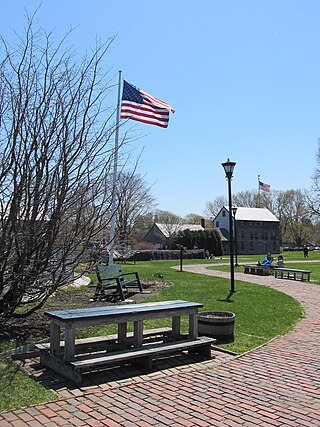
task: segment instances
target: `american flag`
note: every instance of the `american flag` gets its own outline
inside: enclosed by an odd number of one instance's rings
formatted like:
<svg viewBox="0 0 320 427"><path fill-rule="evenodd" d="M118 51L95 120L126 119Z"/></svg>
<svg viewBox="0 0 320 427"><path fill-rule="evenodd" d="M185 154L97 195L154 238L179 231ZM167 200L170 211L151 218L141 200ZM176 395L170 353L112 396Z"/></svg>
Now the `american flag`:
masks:
<svg viewBox="0 0 320 427"><path fill-rule="evenodd" d="M120 119L130 119L153 125L159 126L164 128L168 127L169 117L169 111L174 112L174 109L170 105L159 99L152 96L128 83L129 82L123 81L123 90Z"/></svg>
<svg viewBox="0 0 320 427"><path fill-rule="evenodd" d="M259 190L266 191L266 192L270 192L270 185L262 182L259 179Z"/></svg>

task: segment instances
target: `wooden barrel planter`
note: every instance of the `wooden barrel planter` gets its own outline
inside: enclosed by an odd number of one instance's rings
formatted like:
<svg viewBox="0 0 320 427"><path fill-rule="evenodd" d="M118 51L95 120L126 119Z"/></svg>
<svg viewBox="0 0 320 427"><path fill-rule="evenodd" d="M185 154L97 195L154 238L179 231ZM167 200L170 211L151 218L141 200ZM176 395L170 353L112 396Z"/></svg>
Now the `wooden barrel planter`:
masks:
<svg viewBox="0 0 320 427"><path fill-rule="evenodd" d="M198 331L199 335L203 335L211 337L216 338L218 342L230 342L234 340L234 332L235 314L231 312L219 311L212 311L208 312L198 312Z"/></svg>

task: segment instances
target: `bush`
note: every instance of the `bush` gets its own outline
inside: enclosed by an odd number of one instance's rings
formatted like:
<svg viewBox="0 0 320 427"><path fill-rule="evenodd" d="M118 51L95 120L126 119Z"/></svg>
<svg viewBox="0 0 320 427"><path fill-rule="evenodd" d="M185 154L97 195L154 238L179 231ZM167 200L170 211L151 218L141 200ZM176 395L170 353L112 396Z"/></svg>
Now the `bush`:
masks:
<svg viewBox="0 0 320 427"><path fill-rule="evenodd" d="M128 260L135 261L143 261L164 260L169 260L180 259L180 250L145 250L137 252L131 256ZM183 250L183 259L205 259L205 253L203 249L194 249L192 250Z"/></svg>
<svg viewBox="0 0 320 427"><path fill-rule="evenodd" d="M215 256L219 256L223 254L220 235L218 234L217 230L213 229L209 230L203 230L193 231L186 229L177 235L174 241L175 245L181 245L189 249L196 246L208 250L210 254Z"/></svg>

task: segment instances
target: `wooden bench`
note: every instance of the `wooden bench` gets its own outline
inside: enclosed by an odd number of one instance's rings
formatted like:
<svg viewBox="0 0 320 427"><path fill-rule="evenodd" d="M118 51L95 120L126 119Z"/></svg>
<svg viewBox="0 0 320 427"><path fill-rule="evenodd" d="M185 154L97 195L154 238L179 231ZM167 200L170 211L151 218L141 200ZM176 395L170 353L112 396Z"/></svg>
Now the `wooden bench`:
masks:
<svg viewBox="0 0 320 427"><path fill-rule="evenodd" d="M172 341L172 342L147 345L140 348L132 348L125 351L119 351L108 353L104 353L79 356L76 361L70 361L69 363L73 371L72 379L77 382L81 383L83 379L82 374L87 371L90 371L101 366L116 365L123 363L131 363L137 365L147 371L152 370L152 361L157 358L162 356L179 353L185 351L202 356L208 359L211 358L211 345L216 343L216 339L208 337L200 337L196 339L189 339L178 341Z"/></svg>
<svg viewBox="0 0 320 427"><path fill-rule="evenodd" d="M251 274L264 276L268 276L270 273L270 268L269 266L259 265L245 265L244 269L244 273L247 274Z"/></svg>
<svg viewBox="0 0 320 427"><path fill-rule="evenodd" d="M106 299L106 290L114 289L122 301L125 301L125 292L127 288L137 288L141 293L143 290L139 276L138 272L132 272L124 273L120 264L114 264L116 265L104 266L97 266L96 272L98 283L96 286L95 292L92 301L102 300Z"/></svg>
<svg viewBox="0 0 320 427"><path fill-rule="evenodd" d="M306 281L310 281L310 277L311 271L307 270L303 270L286 268L275 268L274 270L275 278L281 278L288 279L305 281L305 277L306 277Z"/></svg>

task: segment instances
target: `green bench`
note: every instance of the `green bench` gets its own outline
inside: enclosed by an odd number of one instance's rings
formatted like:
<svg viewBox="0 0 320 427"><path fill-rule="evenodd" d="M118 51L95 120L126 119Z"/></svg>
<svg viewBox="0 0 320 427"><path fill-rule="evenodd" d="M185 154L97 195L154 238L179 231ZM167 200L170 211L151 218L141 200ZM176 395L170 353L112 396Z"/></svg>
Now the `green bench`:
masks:
<svg viewBox="0 0 320 427"><path fill-rule="evenodd" d="M311 271L309 270L304 270L285 268L275 268L274 270L275 278L280 278L305 281L310 281L310 277Z"/></svg>
<svg viewBox="0 0 320 427"><path fill-rule="evenodd" d="M120 264L114 264L116 265L104 266L99 266L96 268L96 272L98 283L96 286L95 292L92 301L100 301L105 300L107 296L106 291L112 289L119 296L122 301L125 301L125 291L129 288L135 288L139 290L139 292L143 292L143 290L139 276L138 272L132 272L124 273Z"/></svg>

